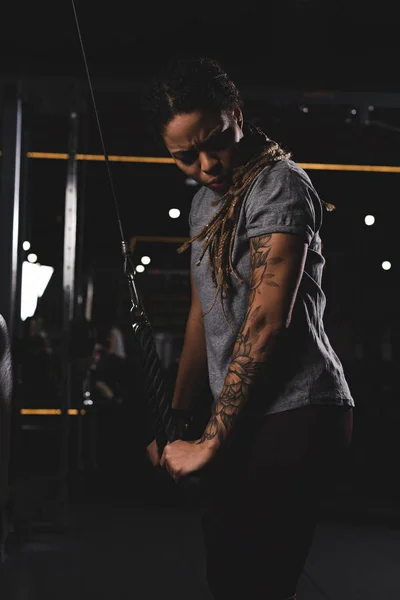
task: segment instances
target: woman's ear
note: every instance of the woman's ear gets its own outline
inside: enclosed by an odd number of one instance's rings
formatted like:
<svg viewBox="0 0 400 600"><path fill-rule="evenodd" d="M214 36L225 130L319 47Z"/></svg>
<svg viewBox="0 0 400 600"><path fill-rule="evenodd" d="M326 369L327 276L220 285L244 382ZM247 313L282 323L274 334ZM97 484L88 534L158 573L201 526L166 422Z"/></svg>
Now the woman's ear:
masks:
<svg viewBox="0 0 400 600"><path fill-rule="evenodd" d="M238 107L234 109L234 116L237 123L242 130L243 127L243 115L241 109Z"/></svg>

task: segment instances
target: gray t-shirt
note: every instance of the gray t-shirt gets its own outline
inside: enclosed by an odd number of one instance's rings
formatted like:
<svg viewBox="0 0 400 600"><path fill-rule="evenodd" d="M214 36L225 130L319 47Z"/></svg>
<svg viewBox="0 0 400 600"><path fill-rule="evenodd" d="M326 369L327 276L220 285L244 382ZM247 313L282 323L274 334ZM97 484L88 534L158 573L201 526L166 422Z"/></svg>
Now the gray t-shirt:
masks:
<svg viewBox="0 0 400 600"><path fill-rule="evenodd" d="M221 392L230 362L235 341L244 319L248 302L248 287L250 271L250 238L280 232L292 233L301 236L308 245L307 257L294 308L291 322L278 347L269 360L264 374L245 409L251 414L253 407L267 415L312 404L341 405L355 406L347 383L340 360L334 351L324 330L323 319L326 300L320 285L325 261L321 253L321 239L319 233L323 218L322 203L306 172L291 160L281 160L263 169L251 186L242 204L233 249L233 264L243 283L238 282L232 275L229 297L224 300L225 314L230 324L230 328L223 314L220 297L209 313L204 316L210 386L215 402ZM192 244L191 257L191 269L203 312L207 312L211 305L216 291L211 279L208 252L200 264L196 265L201 253L202 242L197 241ZM202 187L193 198L189 217L190 235L194 235L209 222L221 204L211 205L218 197L212 190Z"/></svg>

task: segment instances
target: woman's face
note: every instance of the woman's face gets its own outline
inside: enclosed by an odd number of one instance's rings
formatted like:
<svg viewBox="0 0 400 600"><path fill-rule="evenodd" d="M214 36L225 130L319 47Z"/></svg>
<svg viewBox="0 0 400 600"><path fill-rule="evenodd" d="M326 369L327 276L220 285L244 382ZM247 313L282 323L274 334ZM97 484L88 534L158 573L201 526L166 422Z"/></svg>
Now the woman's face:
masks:
<svg viewBox="0 0 400 600"><path fill-rule="evenodd" d="M236 163L238 143L243 136L241 125L242 117L239 110L237 114L224 112L219 113L199 112L176 115L166 126L163 133L164 143L181 171L202 185L210 188L220 195L225 194L231 185L233 169Z"/></svg>

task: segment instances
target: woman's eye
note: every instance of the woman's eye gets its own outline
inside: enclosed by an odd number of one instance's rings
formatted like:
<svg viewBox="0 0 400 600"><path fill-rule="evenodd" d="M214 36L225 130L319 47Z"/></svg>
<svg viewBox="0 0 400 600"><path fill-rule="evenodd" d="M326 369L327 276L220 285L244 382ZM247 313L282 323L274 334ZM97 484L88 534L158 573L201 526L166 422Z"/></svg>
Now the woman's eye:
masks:
<svg viewBox="0 0 400 600"><path fill-rule="evenodd" d="M190 165L194 163L196 159L196 157L186 157L179 159L186 165Z"/></svg>
<svg viewBox="0 0 400 600"><path fill-rule="evenodd" d="M188 153L184 154L186 155L181 155L177 157L178 159L186 165L190 165L194 163L198 157L198 153L196 152L192 152Z"/></svg>

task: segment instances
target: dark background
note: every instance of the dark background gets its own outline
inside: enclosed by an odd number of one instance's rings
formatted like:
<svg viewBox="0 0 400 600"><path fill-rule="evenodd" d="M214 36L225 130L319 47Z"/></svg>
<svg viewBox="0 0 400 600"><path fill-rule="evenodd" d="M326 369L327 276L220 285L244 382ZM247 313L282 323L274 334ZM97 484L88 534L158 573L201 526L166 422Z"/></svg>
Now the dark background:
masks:
<svg viewBox="0 0 400 600"><path fill-rule="evenodd" d="M230 65L242 82L248 81L254 84L295 87L319 87L339 89L398 91L400 86L396 72L399 50L395 3L388 0L370 4L356 0L332 2L312 0L282 0L278 2L249 2L243 3L219 2L198 4L185 2L163 3L99 2L76 0L75 4L92 76L108 76L115 79L132 80L145 79L162 60L175 55L201 52L214 56ZM1 35L2 73L6 74L79 76L84 74L71 1L32 3L17 1L3 6Z"/></svg>
<svg viewBox="0 0 400 600"><path fill-rule="evenodd" d="M143 111L149 81L166 60L179 55L205 54L219 59L243 91L246 117L264 128L269 135L290 150L297 162L398 165L400 118L399 41L393 3L385 1L371 7L359 2L319 2L299 0L270 3L203 3L150 4L75 2L107 151L109 155L166 156L164 149L146 133ZM19 82L24 100L24 125L27 151L68 152L69 111L77 110L79 121L79 153L102 153L71 1L53 3L14 2L3 9L0 42L0 98L4 99L7 89ZM396 319L397 299L397 223L394 217L398 195L400 174L329 171L308 171L323 199L336 205L336 211L326 215L322 233L327 264L325 282L330 313L352 315L361 322ZM90 272L95 274L94 318L101 321L116 310L126 314L126 287L122 275L118 226L105 164L101 162L79 162L79 222L81 227L78 254L83 278ZM187 237L187 219L194 188L185 184L184 176L172 165L112 163L112 172L126 238L145 235ZM27 236L41 263L53 265L56 270L40 308L49 322L59 323L66 161L28 159L26 167ZM151 268L162 271L188 269L188 253L178 256L175 245L138 242L133 259L139 261L141 253L152 256ZM369 228L364 225L364 215L374 213L376 224ZM168 210L173 207L181 209L180 219L169 219ZM152 285L148 271L142 277L143 290ZM383 260L390 260L393 268L385 273L380 266ZM185 276L177 276L184 294L188 293ZM158 319L157 311L149 307L152 318ZM184 317L177 328L182 333Z"/></svg>
<svg viewBox="0 0 400 600"><path fill-rule="evenodd" d="M381 165L398 165L400 120L400 83L397 66L400 53L393 2L370 6L360 2L333 3L299 0L290 2L233 4L224 2L198 4L150 4L79 2L75 3L107 152L111 155L166 156L165 149L148 135L143 111L149 82L164 62L178 55L205 54L219 59L243 91L246 118L262 126L268 135L292 151L297 162ZM395 210L399 191L400 173L308 171L322 198L336 206L336 211L326 214L322 232L326 260L327 324L331 315L354 321L358 331L368 324L368 336L374 327L379 331L396 321L398 262ZM100 154L102 150L71 1L52 3L13 2L3 9L0 42L0 98L4 98L9 87L20 83L24 100L24 127L27 151L68 152L69 112L76 109L79 121L78 152ZM122 271L118 225L105 163L79 162L79 229L78 256L82 290L89 272L95 277L94 319L101 322L116 312L126 316L129 301ZM186 185L183 175L171 164L111 163L111 168L126 239L136 236L188 236L187 217L195 188ZM61 319L61 287L66 161L28 159L26 164L27 236L40 263L55 266L55 273L38 309L56 329ZM188 302L187 276L177 273L188 268L189 253L178 255L174 244L137 242L134 257L137 263L143 253L151 256L151 269L162 272L157 276L147 270L139 283L146 295L146 305L157 329L169 323L177 335L182 336ZM172 306L178 300L169 295L177 286L187 301L174 327L158 307ZM374 227L365 227L364 217L371 212L377 219ZM173 207L181 210L180 219L170 219L167 211ZM384 272L381 267L382 260L391 260L392 269Z"/></svg>
<svg viewBox="0 0 400 600"><path fill-rule="evenodd" d="M218 58L243 92L246 116L292 152L296 162L399 166L400 104L400 41L394 3L320 2L308 0L243 3L175 3L81 2L76 5L106 147L109 155L166 156L165 150L147 135L143 113L149 81L165 61L176 56L202 54ZM398 510L400 494L392 475L397 468L399 411L396 374L399 359L397 205L399 200L400 174L312 170L308 171L322 199L337 206L333 213L326 213L322 233L326 263L324 287L327 296L326 329L344 365L357 406L357 422L353 477L359 477L361 492L367 490L368 500L383 489L386 506L393 502ZM13 86L20 84L24 101L24 133L27 152L68 152L69 112L77 110L79 122L79 153L102 153L71 2L36 3L14 2L2 8L0 38L0 103ZM129 329L129 298L122 270L119 234L105 163L79 161L79 285L84 291L89 273L94 277L93 321L100 326L118 313ZM172 164L112 163L111 167L126 239L136 236L187 236L190 202L195 190ZM56 269L38 309L57 346L61 338L63 223L67 161L27 159L24 189L27 204L26 235L40 262ZM154 331L173 335L175 356L179 356L190 296L188 281L189 254L177 255L176 244L137 242L134 254L136 264L144 253L152 258L151 268L137 278ZM167 216L169 208L179 208L182 216L174 221ZM364 225L365 214L373 214L377 220L373 228ZM393 263L390 271L382 271L381 264L385 259Z"/></svg>

